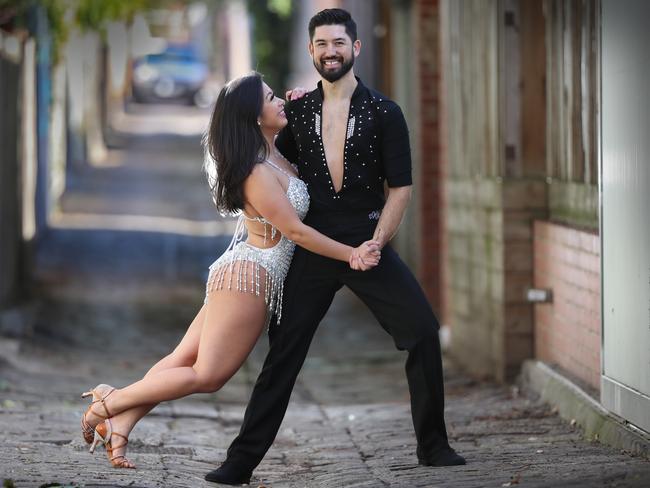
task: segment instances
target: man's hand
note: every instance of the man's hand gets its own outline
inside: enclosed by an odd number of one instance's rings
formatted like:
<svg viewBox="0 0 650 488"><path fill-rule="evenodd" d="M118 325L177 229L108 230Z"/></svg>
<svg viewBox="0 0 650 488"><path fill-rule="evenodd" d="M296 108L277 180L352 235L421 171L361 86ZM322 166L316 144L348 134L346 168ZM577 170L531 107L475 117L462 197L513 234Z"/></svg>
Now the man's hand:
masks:
<svg viewBox="0 0 650 488"><path fill-rule="evenodd" d="M295 88L286 92L285 97L287 101L297 100L305 96L308 91L306 88L302 87L295 87Z"/></svg>
<svg viewBox="0 0 650 488"><path fill-rule="evenodd" d="M379 242L372 240L363 243L352 251L349 262L351 269L355 270L366 271L378 265L380 260L381 254L379 248Z"/></svg>

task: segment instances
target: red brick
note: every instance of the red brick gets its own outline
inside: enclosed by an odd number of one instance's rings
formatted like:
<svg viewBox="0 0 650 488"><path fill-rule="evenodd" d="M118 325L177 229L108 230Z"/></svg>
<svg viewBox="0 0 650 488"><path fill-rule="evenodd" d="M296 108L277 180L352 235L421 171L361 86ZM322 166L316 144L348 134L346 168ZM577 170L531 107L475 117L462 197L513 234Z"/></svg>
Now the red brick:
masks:
<svg viewBox="0 0 650 488"><path fill-rule="evenodd" d="M594 253L594 246L599 242L600 238L599 233L584 232L580 232L580 248L590 253Z"/></svg>
<svg viewBox="0 0 650 488"><path fill-rule="evenodd" d="M592 252L598 245L599 239L597 235L542 221L536 221L534 225L534 266L535 286L552 288L554 295L554 304L535 305L536 357L560 365L595 388L599 388L600 374L600 265L598 255Z"/></svg>
<svg viewBox="0 0 650 488"><path fill-rule="evenodd" d="M600 274L600 257L589 252L590 251L582 251L579 256L579 264L582 269L589 271L593 273Z"/></svg>

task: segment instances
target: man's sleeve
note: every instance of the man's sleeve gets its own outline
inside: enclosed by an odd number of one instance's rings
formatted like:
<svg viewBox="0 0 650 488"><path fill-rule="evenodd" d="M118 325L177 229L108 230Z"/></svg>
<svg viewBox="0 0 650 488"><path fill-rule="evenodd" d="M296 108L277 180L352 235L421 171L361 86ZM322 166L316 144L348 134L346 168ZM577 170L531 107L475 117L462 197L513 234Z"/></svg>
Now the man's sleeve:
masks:
<svg viewBox="0 0 650 488"><path fill-rule="evenodd" d="M384 103L379 105L379 115L381 126L381 158L385 176L389 187L395 187L408 186L412 184L411 163L411 156L408 129L404 116L398 104L392 103Z"/></svg>
<svg viewBox="0 0 650 488"><path fill-rule="evenodd" d="M295 139L291 127L290 119L287 124L279 133L275 140L275 145L282 155L293 164L298 165L298 151ZM288 115L287 111L284 112Z"/></svg>

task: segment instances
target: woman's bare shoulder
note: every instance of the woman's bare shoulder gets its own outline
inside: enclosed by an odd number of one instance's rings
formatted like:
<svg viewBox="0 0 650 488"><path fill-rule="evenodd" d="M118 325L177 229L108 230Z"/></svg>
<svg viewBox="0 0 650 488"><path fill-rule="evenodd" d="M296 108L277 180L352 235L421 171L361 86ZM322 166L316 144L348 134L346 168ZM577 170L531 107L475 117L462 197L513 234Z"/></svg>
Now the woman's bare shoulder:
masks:
<svg viewBox="0 0 650 488"><path fill-rule="evenodd" d="M253 168L251 172L244 182L244 190L258 190L261 188L271 189L276 187L279 183L272 169L262 163L258 163Z"/></svg>

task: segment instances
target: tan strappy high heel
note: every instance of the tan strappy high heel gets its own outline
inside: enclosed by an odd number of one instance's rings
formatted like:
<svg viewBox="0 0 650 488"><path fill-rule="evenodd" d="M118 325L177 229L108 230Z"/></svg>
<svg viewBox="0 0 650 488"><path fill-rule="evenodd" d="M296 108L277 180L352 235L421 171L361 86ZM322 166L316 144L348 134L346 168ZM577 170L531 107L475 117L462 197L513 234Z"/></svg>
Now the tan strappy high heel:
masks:
<svg viewBox="0 0 650 488"><path fill-rule="evenodd" d="M128 460L124 455L120 455L112 456L115 449L126 447L128 443L128 437L113 431L110 419L106 419L101 423L96 426L95 430L94 439L90 448L90 452L93 453L95 448L99 443L103 444L106 450L108 458L113 467L120 468L135 469L135 465ZM112 439L113 436L121 437L124 441L121 445L112 445Z"/></svg>
<svg viewBox="0 0 650 488"><path fill-rule="evenodd" d="M84 398L92 396L93 400L81 418L81 422L82 434L85 442L89 444L93 442L94 434L94 428L90 426L86 418L89 413L100 418L102 421L112 417L105 403L105 399L115 390L115 388L105 384L98 384L96 387L89 391L82 393L81 397ZM101 403L106 415L103 415L92 410L94 404ZM108 392L102 395L97 392L98 389L105 389L110 388Z"/></svg>

